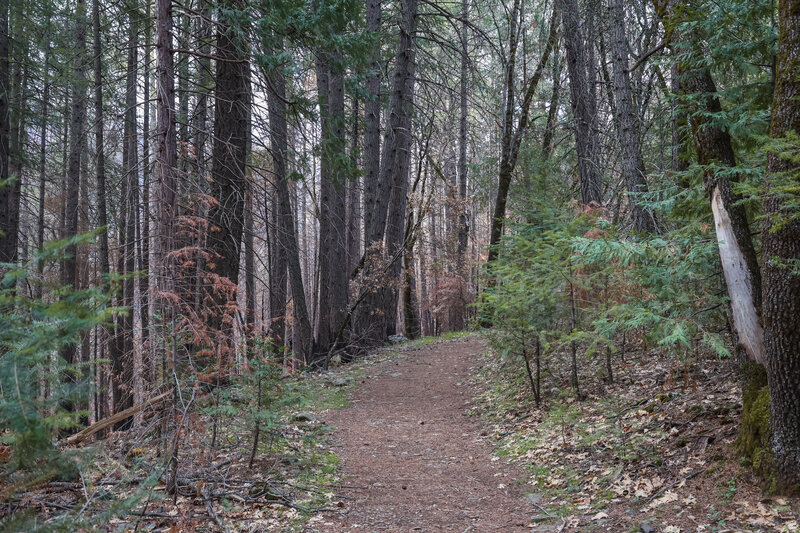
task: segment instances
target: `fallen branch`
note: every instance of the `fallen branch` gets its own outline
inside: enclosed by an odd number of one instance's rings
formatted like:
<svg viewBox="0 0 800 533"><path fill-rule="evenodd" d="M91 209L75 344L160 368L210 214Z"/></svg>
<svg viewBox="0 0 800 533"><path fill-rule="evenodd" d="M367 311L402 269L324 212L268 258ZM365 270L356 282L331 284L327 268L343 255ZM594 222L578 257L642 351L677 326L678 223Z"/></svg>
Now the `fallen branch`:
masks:
<svg viewBox="0 0 800 533"><path fill-rule="evenodd" d="M151 406L155 406L171 396L172 391L167 391L136 406L124 410L99 421L91 425L63 441L65 445L70 446L78 444L94 434L100 431L132 416L146 408Z"/></svg>
<svg viewBox="0 0 800 533"><path fill-rule="evenodd" d="M224 533L229 533L229 530L222 519L217 515L213 507L212 499L211 499L207 490L204 487L201 492L206 504L207 510L210 516L214 521L220 528Z"/></svg>

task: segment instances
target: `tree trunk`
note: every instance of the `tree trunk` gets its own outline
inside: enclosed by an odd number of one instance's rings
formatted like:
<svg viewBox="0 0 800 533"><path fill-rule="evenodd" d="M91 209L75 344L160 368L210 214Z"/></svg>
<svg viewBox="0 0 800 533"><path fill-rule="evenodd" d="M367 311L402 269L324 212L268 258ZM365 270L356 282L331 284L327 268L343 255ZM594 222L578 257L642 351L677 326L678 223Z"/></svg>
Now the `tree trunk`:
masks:
<svg viewBox="0 0 800 533"><path fill-rule="evenodd" d="M611 18L613 75L614 83L614 99L616 105L619 140L622 156L621 163L623 176L628 190L632 223L635 230L640 233L657 233L658 229L654 214L642 202L641 195L647 193L646 172L641 147L639 121L635 108L628 69L628 43L625 30L625 10L622 0L609 0Z"/></svg>
<svg viewBox="0 0 800 533"><path fill-rule="evenodd" d="M364 158L364 212L364 244L365 250L371 244L372 218L376 200L381 194L379 178L380 170L380 131L381 113L380 90L381 86L380 77L380 46L374 46L370 64L370 70L365 82L365 87L367 94L365 105ZM366 31L377 40L379 36L381 21L381 0L366 0Z"/></svg>
<svg viewBox="0 0 800 533"><path fill-rule="evenodd" d="M155 354L150 337L150 328L152 309L151 302L150 247L150 115L150 88L152 33L150 21L150 2L146 2L145 19L144 77L143 84L144 103L143 108L142 163L142 187L140 223L141 241L139 250L140 256L140 270L144 273L140 278L139 286L141 301L142 338L145 380L150 383L154 382Z"/></svg>
<svg viewBox="0 0 800 533"><path fill-rule="evenodd" d="M390 100L390 115L382 152L381 169L381 182L384 188L383 201L375 210L374 217L382 219L385 213L386 252L390 261L396 259L397 255L402 253L402 244L405 227L406 207L411 140L411 118L413 113L415 74L415 34L418 4L417 0L402 0L401 5L401 21L392 92ZM385 290L382 306L385 331L384 335L393 335L396 330L398 295L398 289L389 287ZM396 280L400 277L402 264L398 259L389 268L390 279ZM371 242L380 241L380 225L375 224Z"/></svg>
<svg viewBox="0 0 800 533"><path fill-rule="evenodd" d="M93 5L94 75L95 135L96 163L95 167L96 181L97 216L98 224L102 229L99 235L99 255L100 269L104 288L108 291L110 271L108 234L104 139L103 92L102 69L102 46L100 24L100 0L94 0ZM112 360L116 360L119 356L114 349L115 344L110 337L110 330L102 325L98 331L98 343L108 346L109 355ZM100 420L109 415L107 411L108 404L106 400L108 391L101 386L98 391L98 405L97 414ZM44 181L44 171L45 156L43 143L41 158L41 181ZM105 383L106 365L101 365L99 372L101 385ZM43 197L40 201L43 209Z"/></svg>
<svg viewBox="0 0 800 533"><path fill-rule="evenodd" d="M41 124L39 162L39 181L37 223L37 242L39 254L43 253L44 247L45 201L47 174L46 164L47 160L47 133L49 121L49 107L50 89L49 66L50 61L51 41L47 39L44 55L43 78L43 89L41 111ZM36 264L37 282L34 294L36 298L42 298L43 282L43 274L44 264L40 257ZM48 17L44 31L49 31L52 26ZM107 239L106 241L106 253L107 251Z"/></svg>
<svg viewBox="0 0 800 533"><path fill-rule="evenodd" d="M596 107L587 78L587 59L576 0L559 0L557 4L562 14L564 39L570 87L570 91L581 192L581 202L586 205L602 205L602 185L599 159L599 146L593 126L594 122L593 111Z"/></svg>
<svg viewBox="0 0 800 533"><path fill-rule="evenodd" d="M748 358L764 365L764 336L760 320L761 302L761 276L745 208L741 203L741 196L735 193L729 178L714 171L713 164L736 168L736 161L729 133L712 122L711 117L722 112L715 85L708 68L695 66L687 62L677 63L679 85L682 93L693 96L697 110L689 117L698 161L704 168L704 185L711 202L720 257L731 307L733 324L738 343L746 353ZM657 11L668 32L673 33L673 42L679 42L683 37L672 30L676 24L670 0L662 4L654 0Z"/></svg>
<svg viewBox="0 0 800 533"><path fill-rule="evenodd" d="M507 198L516 165L521 142L528 125L530 107L537 87L556 42L558 21L557 10L553 11L550 22L548 38L543 52L534 74L528 82L520 107L520 114L516 128L514 124L514 112L517 107L514 88L517 41L517 17L519 17L520 1L515 1L515 8L512 12L511 28L509 32L509 55L505 77L505 110L497 191L491 224L490 237L490 247L487 262L491 263L497 258L499 251L497 247L502 237L506 211Z"/></svg>
<svg viewBox="0 0 800 533"><path fill-rule="evenodd" d="M276 188L278 197L278 225L276 229L278 236L277 243L284 248L287 258L294 314L293 328L299 342L294 344L294 351L304 363L309 363L313 352L313 332L308 312L305 287L303 281L297 234L288 183L287 166L287 139L288 135L286 117L286 83L284 73L278 68L268 73L270 82L268 96L270 135ZM275 317L276 310L270 312ZM285 303L282 311L285 316ZM278 50L281 43L276 43Z"/></svg>
<svg viewBox="0 0 800 533"><path fill-rule="evenodd" d="M0 262L16 262L17 238L18 228L10 215L14 199L13 190L14 186L5 183L9 177L9 99L10 95L9 56L10 39L9 34L9 0L0 0L0 181L5 184L0 188Z"/></svg>
<svg viewBox="0 0 800 533"><path fill-rule="evenodd" d="M174 260L170 257L174 244L174 225L177 208L176 185L177 146L176 137L174 95L174 70L172 46L172 0L156 0L157 54L157 140L156 179L159 184L158 199L158 233L155 238L153 259L156 289L162 316L162 324L166 327L174 313L174 306L170 304L167 296L173 288L170 263ZM164 364L168 361L174 365L169 354L174 352L164 345L161 350L164 355Z"/></svg>
<svg viewBox="0 0 800 533"><path fill-rule="evenodd" d="M121 349L112 363L113 403L115 413L130 408L134 402L133 390L134 342L134 283L133 274L136 270L135 258L136 250L136 215L138 208L138 147L137 124L138 38L139 29L138 16L135 4L128 4L129 24L126 90L123 135L123 167L126 195L120 200L126 204L121 222L121 238L122 252L120 273L124 275L122 305L129 309L120 318L122 326L119 333L121 337L119 345ZM126 418L115 429L125 429L131 420Z"/></svg>
<svg viewBox="0 0 800 533"><path fill-rule="evenodd" d="M319 271L318 312L316 343L321 356L328 353L337 331L344 319L347 309L347 282L349 273L347 269L347 256L345 202L347 179L344 96L344 81L341 55L320 50L316 66L321 125L321 142L322 152L320 165L319 232L318 267ZM338 34L335 27L330 33Z"/></svg>
<svg viewBox="0 0 800 533"><path fill-rule="evenodd" d="M771 442L778 490L789 494L800 495L800 355L800 330L797 326L797 318L800 311L800 278L796 266L800 258L800 221L796 220L797 174L800 165L788 158L781 157L776 151L769 152L767 167L767 193L762 206L767 217L763 235L765 354L771 406ZM800 0L781 0L779 4L779 32L776 77L771 118L770 137L776 142L783 142L789 132L800 133L800 80L797 75L800 62ZM791 193L780 193L780 187L791 186ZM796 150L796 138L791 147Z"/></svg>
<svg viewBox="0 0 800 533"><path fill-rule="evenodd" d="M459 158L458 162L459 194L460 201L459 206L458 241L458 265L459 273L466 278L467 274L465 266L465 254L467 249L469 228L466 214L467 196L467 143L468 111L468 66L469 62L468 47L468 0L461 0L461 14L462 22L460 36L461 51L460 80L459 96L460 100L459 135Z"/></svg>
<svg viewBox="0 0 800 533"><path fill-rule="evenodd" d="M553 137L555 132L560 104L561 88L561 75L563 62L559 60L558 54L554 54L553 83L546 125L542 143L542 154L545 160L551 159L553 148Z"/></svg>
<svg viewBox="0 0 800 533"><path fill-rule="evenodd" d="M362 212L358 179L351 177L347 183L347 275L353 272L359 262L361 254L361 240L363 233L360 226ZM351 154L350 159L353 169L358 168L359 132L359 97L355 94L352 99L353 105L352 117L353 127L351 138Z"/></svg>
<svg viewBox="0 0 800 533"><path fill-rule="evenodd" d="M75 35L73 75L71 91L71 117L65 212L65 239L77 236L81 169L81 156L86 116L86 92L87 88L86 67L86 45L87 17L85 0L77 0L75 7ZM75 287L77 279L77 245L71 244L66 247L66 256L61 263L61 281L63 285ZM69 365L75 363L76 348L73 344L62 349L62 356Z"/></svg>
<svg viewBox="0 0 800 533"><path fill-rule="evenodd" d="M218 23L216 54L218 58L216 70L214 135L212 151L212 169L209 195L216 200L210 207L208 217L209 228L208 245L213 263L209 262L209 269L218 280L214 292L215 308L209 326L217 336L217 343L223 343L221 365L225 368L227 359L232 355L232 342L234 314L232 310L236 300L236 289L238 284L245 201L247 186L245 174L249 109L251 100L247 80L248 64L244 44L237 36L224 15ZM225 9L235 10L241 7L239 0L228 0L224 5Z"/></svg>

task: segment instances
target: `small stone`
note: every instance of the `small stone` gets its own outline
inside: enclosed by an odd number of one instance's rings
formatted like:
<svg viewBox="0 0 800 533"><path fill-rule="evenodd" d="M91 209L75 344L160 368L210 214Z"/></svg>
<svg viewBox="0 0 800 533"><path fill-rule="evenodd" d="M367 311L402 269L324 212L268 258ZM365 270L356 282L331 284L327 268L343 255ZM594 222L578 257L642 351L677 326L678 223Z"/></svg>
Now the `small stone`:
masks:
<svg viewBox="0 0 800 533"><path fill-rule="evenodd" d="M294 416L294 420L298 422L318 422L317 417L312 413L300 413Z"/></svg>
<svg viewBox="0 0 800 533"><path fill-rule="evenodd" d="M403 335L392 335L388 337L388 339L391 344L399 344L405 342L407 342L409 339Z"/></svg>
<svg viewBox="0 0 800 533"><path fill-rule="evenodd" d="M338 387L342 387L346 386L350 384L349 380L345 378L336 378L331 381L331 384Z"/></svg>
<svg viewBox="0 0 800 533"><path fill-rule="evenodd" d="M541 501L543 496L541 494L535 493L531 493L526 496L527 501L532 505L536 505Z"/></svg>
<svg viewBox="0 0 800 533"><path fill-rule="evenodd" d="M656 529L652 526L646 523L641 523L640 526L641 533L655 533Z"/></svg>

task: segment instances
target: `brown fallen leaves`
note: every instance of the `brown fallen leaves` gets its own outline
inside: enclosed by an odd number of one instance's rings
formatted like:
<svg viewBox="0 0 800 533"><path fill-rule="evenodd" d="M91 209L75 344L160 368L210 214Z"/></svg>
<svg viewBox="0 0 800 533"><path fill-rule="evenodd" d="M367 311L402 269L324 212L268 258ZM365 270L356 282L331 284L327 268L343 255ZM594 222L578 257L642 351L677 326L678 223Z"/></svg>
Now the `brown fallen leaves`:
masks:
<svg viewBox="0 0 800 533"><path fill-rule="evenodd" d="M525 465L530 475L529 483L544 495L540 505L561 516L567 523L565 531L638 531L642 524L662 532L719 531L798 532L800 503L795 499L766 499L761 489L762 482L740 463L735 444L741 412L741 395L729 362L708 358L690 363L671 361L656 353L639 353L625 363L615 361L616 380L613 385L599 380L601 362L582 361L581 383L588 400L579 403L569 395L567 379L559 380L559 376L568 376L556 359L549 361L551 390L545 392L546 405L536 410L522 378L489 354L476 378L486 391L479 399L481 413L492 425L489 435L499 441L498 456Z"/></svg>

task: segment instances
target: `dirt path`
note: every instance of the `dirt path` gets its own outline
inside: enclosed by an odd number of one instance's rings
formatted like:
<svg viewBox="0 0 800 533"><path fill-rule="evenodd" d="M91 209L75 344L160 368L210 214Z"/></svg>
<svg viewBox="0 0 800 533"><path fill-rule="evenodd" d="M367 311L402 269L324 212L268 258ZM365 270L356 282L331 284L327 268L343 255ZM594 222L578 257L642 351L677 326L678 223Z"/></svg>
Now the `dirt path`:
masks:
<svg viewBox="0 0 800 533"><path fill-rule="evenodd" d="M439 343L403 352L399 357L368 372L365 382L354 394L351 407L326 414L326 422L337 427L333 432L334 451L342 458L343 487L337 491L344 504L341 512L327 515L324 524L314 524L320 531L451 531L461 533L468 531L532 531L527 526L536 509L525 500L525 486L515 482L524 475L491 458L492 442L482 434L479 418L467 414L476 391L469 384L469 370L486 344L475 337L461 340Z"/></svg>

